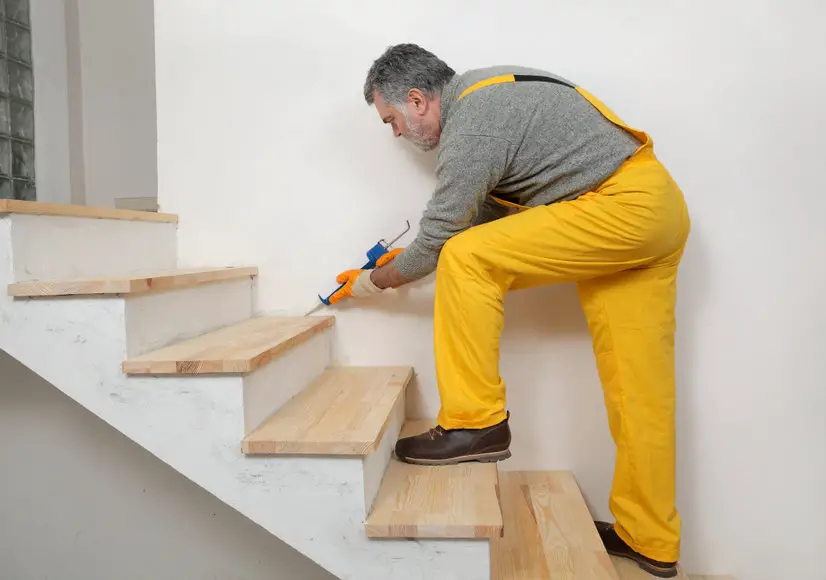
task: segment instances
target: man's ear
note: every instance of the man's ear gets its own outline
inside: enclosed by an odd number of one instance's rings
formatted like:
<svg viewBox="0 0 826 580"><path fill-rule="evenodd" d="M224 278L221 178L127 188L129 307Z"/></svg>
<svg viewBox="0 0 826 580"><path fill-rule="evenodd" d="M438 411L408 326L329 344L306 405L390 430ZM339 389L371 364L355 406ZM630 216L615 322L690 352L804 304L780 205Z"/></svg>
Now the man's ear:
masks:
<svg viewBox="0 0 826 580"><path fill-rule="evenodd" d="M417 113L422 114L426 112L428 104L427 98L425 96L420 90L413 88L408 93L408 100L413 106Z"/></svg>

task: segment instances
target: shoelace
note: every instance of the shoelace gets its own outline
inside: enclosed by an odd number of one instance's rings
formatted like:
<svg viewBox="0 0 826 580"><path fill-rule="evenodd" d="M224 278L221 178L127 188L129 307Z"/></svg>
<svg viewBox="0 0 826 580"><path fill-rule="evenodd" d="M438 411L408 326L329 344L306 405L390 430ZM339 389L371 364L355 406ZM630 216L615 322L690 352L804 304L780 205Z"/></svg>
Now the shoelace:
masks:
<svg viewBox="0 0 826 580"><path fill-rule="evenodd" d="M428 430L428 436L429 436L431 440L436 440L434 439L438 436L440 437L444 435L444 431L439 425Z"/></svg>

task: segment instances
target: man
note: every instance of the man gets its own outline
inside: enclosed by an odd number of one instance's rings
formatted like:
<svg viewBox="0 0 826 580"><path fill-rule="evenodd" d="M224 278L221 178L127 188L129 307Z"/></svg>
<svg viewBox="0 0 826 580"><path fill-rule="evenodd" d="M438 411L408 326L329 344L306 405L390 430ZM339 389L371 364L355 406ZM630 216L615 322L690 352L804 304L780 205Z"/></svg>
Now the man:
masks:
<svg viewBox="0 0 826 580"><path fill-rule="evenodd" d="M674 316L677 271L691 225L681 191L655 156L647 134L630 128L587 91L562 78L543 71L512 66L469 71L460 75L431 53L411 43L390 47L369 69L363 95L397 137L401 135L426 151L438 148L437 186L421 220L418 235L406 249L389 252L376 270L343 272L337 279L346 286L332 299L369 296L435 272L435 360L441 405L436 426L424 434L399 440L395 451L400 460L428 466L470 461L497 461L511 456L505 386L498 373L499 341L503 325L503 299L507 291L554 283L575 282L589 325L617 456L610 506L617 524L596 523L609 552L630 558L659 577L674 577L679 553L680 519L675 506L675 439Z"/></svg>

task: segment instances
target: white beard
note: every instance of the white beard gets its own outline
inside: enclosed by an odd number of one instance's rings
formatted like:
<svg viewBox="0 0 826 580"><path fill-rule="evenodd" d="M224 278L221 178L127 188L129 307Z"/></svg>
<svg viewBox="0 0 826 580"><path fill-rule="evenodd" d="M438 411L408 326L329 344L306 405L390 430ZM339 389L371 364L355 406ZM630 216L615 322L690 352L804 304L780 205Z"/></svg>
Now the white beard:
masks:
<svg viewBox="0 0 826 580"><path fill-rule="evenodd" d="M402 108L402 113L405 119L407 125L408 131L403 137L421 150L427 152L433 150L438 146L440 141L439 137L425 137L425 128L423 122L412 122L407 113L406 109Z"/></svg>

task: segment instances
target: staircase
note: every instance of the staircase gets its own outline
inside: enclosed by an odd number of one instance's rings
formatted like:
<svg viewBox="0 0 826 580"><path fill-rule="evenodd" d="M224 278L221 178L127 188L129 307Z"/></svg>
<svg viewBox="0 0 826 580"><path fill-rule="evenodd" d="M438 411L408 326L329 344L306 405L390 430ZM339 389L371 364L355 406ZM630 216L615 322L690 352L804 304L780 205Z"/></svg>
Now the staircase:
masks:
<svg viewBox="0 0 826 580"><path fill-rule="evenodd" d="M188 478L342 579L532 580L559 579L621 579L602 546L574 477L568 472L506 472L494 464L471 463L444 467L418 467L394 461L391 451L398 437L425 431L433 422L408 419L404 406L413 371L410 367L340 367L330 358L335 317L273 317L255 312L254 285L258 272L254 266L177 268L176 215L70 206L0 200L0 281L8 290L0 299L0 347L80 404Z"/></svg>

